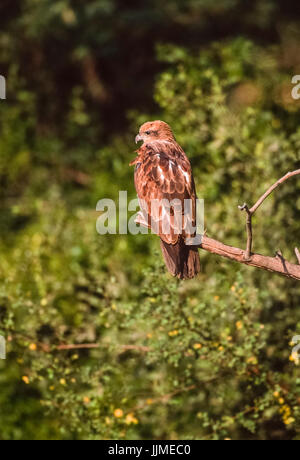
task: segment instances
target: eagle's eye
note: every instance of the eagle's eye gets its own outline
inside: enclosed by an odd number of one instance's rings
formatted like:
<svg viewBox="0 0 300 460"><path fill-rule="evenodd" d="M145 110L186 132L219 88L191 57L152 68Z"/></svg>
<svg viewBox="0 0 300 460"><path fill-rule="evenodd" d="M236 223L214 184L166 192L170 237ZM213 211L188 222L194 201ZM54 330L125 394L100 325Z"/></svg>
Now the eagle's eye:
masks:
<svg viewBox="0 0 300 460"><path fill-rule="evenodd" d="M145 133L146 135L150 135L151 133L151 131L146 131Z"/></svg>

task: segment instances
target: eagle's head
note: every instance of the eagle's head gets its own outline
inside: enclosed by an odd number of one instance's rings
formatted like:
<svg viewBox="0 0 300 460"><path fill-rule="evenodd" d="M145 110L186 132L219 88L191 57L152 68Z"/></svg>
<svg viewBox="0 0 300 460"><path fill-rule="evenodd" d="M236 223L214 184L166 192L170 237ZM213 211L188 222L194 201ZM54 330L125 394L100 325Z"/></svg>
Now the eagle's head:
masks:
<svg viewBox="0 0 300 460"><path fill-rule="evenodd" d="M139 133L135 139L136 143L142 141L147 143L159 140L167 141L171 142L175 140L172 130L168 124L159 120L148 122L144 123L140 128Z"/></svg>

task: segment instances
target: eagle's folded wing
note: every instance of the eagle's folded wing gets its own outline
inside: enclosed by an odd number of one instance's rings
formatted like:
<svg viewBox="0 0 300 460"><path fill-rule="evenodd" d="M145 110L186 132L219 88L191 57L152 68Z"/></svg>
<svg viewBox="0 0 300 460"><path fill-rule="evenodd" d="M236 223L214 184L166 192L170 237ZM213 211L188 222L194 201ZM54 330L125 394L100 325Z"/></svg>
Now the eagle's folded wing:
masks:
<svg viewBox="0 0 300 460"><path fill-rule="evenodd" d="M135 176L135 183L140 203L141 213L138 217L137 222L144 226L151 228L153 232L158 234L166 243L172 244L176 244L181 234L186 238L194 236L194 230L196 218L196 195L194 182L189 161L181 149L178 144L161 141L157 141L150 144L143 145L140 150L138 159L133 163L136 165Z"/></svg>

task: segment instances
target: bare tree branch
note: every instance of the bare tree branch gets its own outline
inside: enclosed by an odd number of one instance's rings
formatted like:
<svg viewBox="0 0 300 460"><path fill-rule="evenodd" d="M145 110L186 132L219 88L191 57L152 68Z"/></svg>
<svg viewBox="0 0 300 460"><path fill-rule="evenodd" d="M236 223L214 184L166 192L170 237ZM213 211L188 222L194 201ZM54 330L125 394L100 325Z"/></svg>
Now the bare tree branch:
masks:
<svg viewBox="0 0 300 460"><path fill-rule="evenodd" d="M251 255L253 239L252 222L252 217L256 211L270 194L274 191L277 187L288 179L296 175L300 175L300 169L292 172L289 172L275 183L264 193L250 210L245 202L243 206L239 206L240 211L246 211L247 216L246 218L247 240L247 246L246 251L244 255L245 260L247 261L251 259Z"/></svg>
<svg viewBox="0 0 300 460"><path fill-rule="evenodd" d="M200 248L209 252L235 261L241 263L269 271L278 273L290 278L295 279L300 281L300 265L293 264L287 261L282 257L271 257L258 254L251 254L250 260L245 258L246 251L235 247L229 246L203 235Z"/></svg>
<svg viewBox="0 0 300 460"><path fill-rule="evenodd" d="M8 341L12 342L16 336L20 338L29 342L32 344L36 345L37 349L47 353L57 351L85 350L109 348L109 344L105 343L92 343L70 344L63 344L55 345L42 342L36 341L36 338L28 336L22 332L16 331L10 328L3 328L7 333L11 333L13 335L8 336ZM150 352L151 348L146 346L131 344L123 344L118 347L118 353L121 354L127 351L135 351L145 353Z"/></svg>
<svg viewBox="0 0 300 460"><path fill-rule="evenodd" d="M250 260L251 257L252 247L253 234L252 229L252 216L248 206L245 202L243 206L238 206L241 211L245 210L247 214L246 222L247 238L247 246L245 254L245 260Z"/></svg>
<svg viewBox="0 0 300 460"><path fill-rule="evenodd" d="M300 175L300 169L296 170L288 173L280 179L267 190L266 192L256 203L250 210L251 215L253 215L260 206L265 200L277 187L290 178L297 175Z"/></svg>
<svg viewBox="0 0 300 460"><path fill-rule="evenodd" d="M56 346L55 349L61 351L66 350L87 349L97 349L102 347L104 346L99 343L93 343L88 344L64 344ZM145 346L135 345L121 345L120 348L120 353L122 353L126 351L131 350L143 352L149 352L150 348Z"/></svg>
<svg viewBox="0 0 300 460"><path fill-rule="evenodd" d="M252 253L253 234L252 223L252 217L268 196L281 184L293 176L300 175L300 169L288 173L280 179L268 189L251 208L245 203L241 206L239 206L239 209L246 212L247 246L245 251L241 249L226 245L218 241L208 238L205 234L202 238L201 248L207 251L236 261L241 263L284 275L289 278L300 280L300 252L296 247L295 250L296 256L298 261L298 265L286 261L279 249L276 253L274 257L265 256L258 254Z"/></svg>
<svg viewBox="0 0 300 460"><path fill-rule="evenodd" d="M246 211L247 216L246 218L247 240L247 246L246 251L244 257L246 261L250 260L251 256L252 246L253 240L252 221L252 217L268 196L280 185L287 180L292 177L300 174L300 169L290 172L289 172L270 187L259 199L250 210L248 206L245 202L244 205L237 207L242 211Z"/></svg>

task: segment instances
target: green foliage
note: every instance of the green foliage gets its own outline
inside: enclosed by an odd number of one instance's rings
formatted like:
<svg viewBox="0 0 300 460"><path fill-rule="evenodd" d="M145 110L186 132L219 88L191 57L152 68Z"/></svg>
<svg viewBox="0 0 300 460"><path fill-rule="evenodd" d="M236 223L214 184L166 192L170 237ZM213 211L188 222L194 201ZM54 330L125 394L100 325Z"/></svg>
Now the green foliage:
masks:
<svg viewBox="0 0 300 460"><path fill-rule="evenodd" d="M242 248L245 244L244 217L236 207L245 201L252 204L267 187L288 170L299 168L300 156L299 104L290 97L291 64L286 43L264 47L243 38L222 40L201 48L188 40L196 36L200 19L212 13L217 21L223 14L242 7L239 1L208 2L191 0L187 2L145 2L145 8L121 7L118 2L25 1L17 21L8 20L0 35L0 42L9 44L1 50L1 62L7 66L11 97L0 105L1 260L0 271L0 334L7 338L7 361L0 361L0 439L298 439L300 426L299 399L299 369L291 356L291 337L300 333L299 290L298 283L228 261L201 251L203 271L198 279L185 283L168 277L162 262L156 236L96 235L96 202L105 197L118 200L119 190L128 190L129 199L135 197L131 167L127 166L134 156L133 138L139 124L151 117L152 102L145 105L145 116L131 100L138 70L117 60L124 51L117 49L127 32L131 44L147 36L144 49L138 49L140 58L146 62L148 33L160 30L167 23L171 39L174 31L188 24L186 46L170 45L162 34L151 76L160 68L155 84L156 116L168 121L193 164L198 195L205 199L206 228L209 236ZM275 192L258 212L254 222L254 250L270 255L279 247L290 260L299 236L299 181L292 179ZM90 57L95 55L106 70L103 82L96 81L96 93L78 77L81 66L93 76ZM262 1L260 8L265 12L255 26L264 30L277 10L272 1ZM123 117L125 104L130 127L126 135L110 124L114 118ZM146 75L137 86L137 95L148 88L145 102L153 90ZM60 56L49 46L49 55L57 58L55 67L45 58L48 43L60 46ZM111 84L117 93L103 98L100 88L108 89L111 73L118 75ZM74 75L58 97L56 83ZM27 47L11 34L15 30L25 33ZM35 66L23 67L27 49ZM248 24L254 11L250 9L240 22ZM104 112L99 117L95 96ZM126 57L135 53L129 46ZM100 18L104 26L98 34ZM145 20L145 29L137 26ZM108 23L115 17L114 28ZM31 78L32 68L39 69Z"/></svg>

